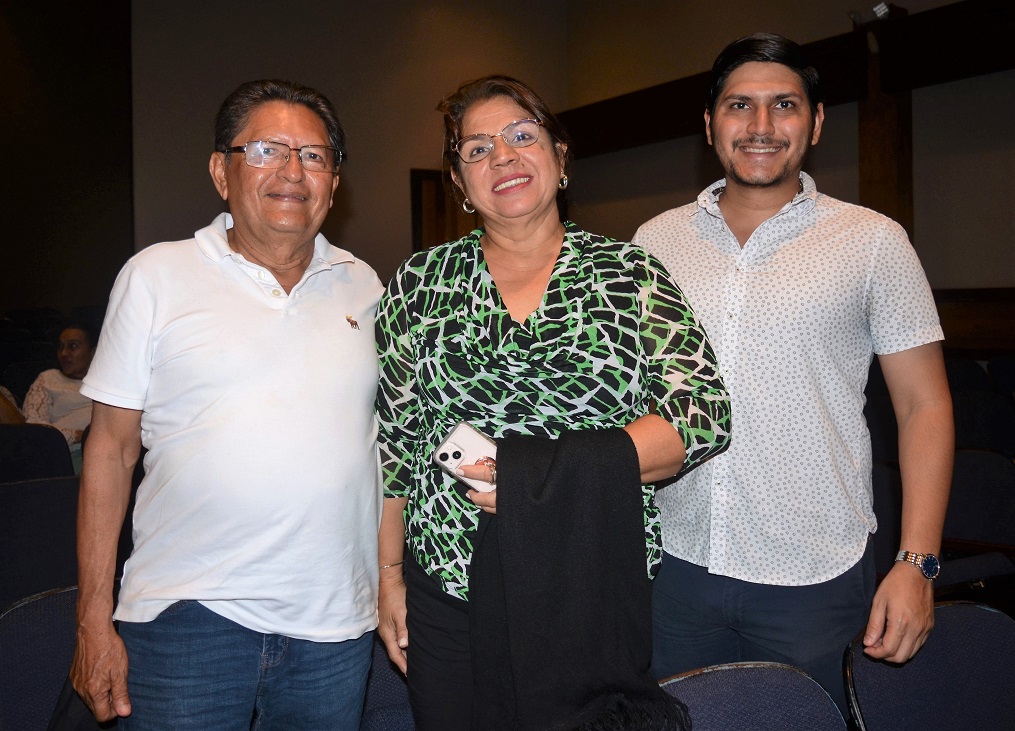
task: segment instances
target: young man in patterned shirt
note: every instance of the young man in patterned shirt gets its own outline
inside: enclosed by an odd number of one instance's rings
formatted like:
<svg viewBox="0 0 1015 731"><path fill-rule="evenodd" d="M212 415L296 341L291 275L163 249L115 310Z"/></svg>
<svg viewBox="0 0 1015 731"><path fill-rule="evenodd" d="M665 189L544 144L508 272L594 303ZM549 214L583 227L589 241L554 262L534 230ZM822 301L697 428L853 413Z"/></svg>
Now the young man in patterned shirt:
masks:
<svg viewBox="0 0 1015 731"><path fill-rule="evenodd" d="M697 313L715 349L731 400L736 436L728 450L659 493L665 555L654 589L654 668L658 678L714 663L745 660L781 661L806 669L845 708L841 663L846 644L862 630L868 655L895 662L908 661L925 641L933 623L933 578L949 491L953 451L951 405L940 344L943 337L928 282L902 227L880 214L821 195L802 169L809 146L817 144L824 119L819 79L798 45L777 35L759 34L732 42L715 61L705 118L707 137L727 175L701 193L696 202L667 212L642 225L634 239L663 261ZM868 367L876 352L897 414L904 501L900 560L877 588L868 538L878 528L872 507L870 440L862 412Z"/></svg>

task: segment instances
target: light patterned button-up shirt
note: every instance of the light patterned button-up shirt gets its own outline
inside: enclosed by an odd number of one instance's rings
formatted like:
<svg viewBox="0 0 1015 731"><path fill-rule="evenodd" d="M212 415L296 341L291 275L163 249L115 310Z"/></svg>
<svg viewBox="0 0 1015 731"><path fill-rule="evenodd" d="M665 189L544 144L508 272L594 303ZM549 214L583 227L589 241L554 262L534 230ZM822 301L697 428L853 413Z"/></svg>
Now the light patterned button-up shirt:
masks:
<svg viewBox="0 0 1015 731"><path fill-rule="evenodd" d="M876 522L872 507L870 436L863 416L864 392L872 354L891 354L943 339L935 304L920 263L902 227L878 213L819 194L811 177L801 174L802 191L753 233L743 248L729 230L717 203L726 181L711 185L690 205L668 211L643 225L633 239L663 261L697 314L714 348L731 400L734 435L729 449L657 494L666 552L720 574L752 582L780 585L805 585L830 580L858 562Z"/></svg>

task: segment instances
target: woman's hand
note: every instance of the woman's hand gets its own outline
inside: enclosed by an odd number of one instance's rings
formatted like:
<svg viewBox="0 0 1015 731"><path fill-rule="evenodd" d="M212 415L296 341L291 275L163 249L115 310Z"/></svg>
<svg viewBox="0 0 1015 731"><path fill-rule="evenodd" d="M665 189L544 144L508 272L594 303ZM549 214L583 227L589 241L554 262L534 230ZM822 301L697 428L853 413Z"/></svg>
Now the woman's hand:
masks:
<svg viewBox="0 0 1015 731"><path fill-rule="evenodd" d="M461 465L458 471L465 478L487 482L496 486L496 461L489 457L483 457L472 465ZM486 492L473 489L467 492L467 497L485 512L496 515L496 488Z"/></svg>
<svg viewBox="0 0 1015 731"><path fill-rule="evenodd" d="M402 573L402 565L380 570L380 578L378 598L378 633L385 645L389 657L404 674L407 669L407 659L406 650L409 643L406 622L406 588Z"/></svg>
<svg viewBox="0 0 1015 731"><path fill-rule="evenodd" d="M482 511L492 514L496 514L496 490L485 492L474 490L468 490L467 495Z"/></svg>

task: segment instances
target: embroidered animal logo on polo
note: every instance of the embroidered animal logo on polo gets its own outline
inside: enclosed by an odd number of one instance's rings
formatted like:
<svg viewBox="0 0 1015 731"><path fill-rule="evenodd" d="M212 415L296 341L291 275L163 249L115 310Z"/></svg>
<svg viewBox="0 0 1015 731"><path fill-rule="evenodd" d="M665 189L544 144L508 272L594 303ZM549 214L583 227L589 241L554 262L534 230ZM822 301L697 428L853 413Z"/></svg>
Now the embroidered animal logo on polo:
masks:
<svg viewBox="0 0 1015 731"><path fill-rule="evenodd" d="M360 327L357 321L350 315L346 315L345 318L353 330L360 330Z"/></svg>

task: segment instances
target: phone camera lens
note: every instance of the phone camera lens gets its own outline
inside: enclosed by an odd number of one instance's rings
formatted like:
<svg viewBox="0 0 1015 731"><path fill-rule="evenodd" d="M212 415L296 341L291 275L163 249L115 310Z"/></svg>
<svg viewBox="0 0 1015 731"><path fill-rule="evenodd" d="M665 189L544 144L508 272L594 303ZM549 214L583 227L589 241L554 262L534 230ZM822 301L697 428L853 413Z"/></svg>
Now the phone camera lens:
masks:
<svg viewBox="0 0 1015 731"><path fill-rule="evenodd" d="M452 457L457 460L462 458L462 454L461 452L457 450L453 452Z"/></svg>
<svg viewBox="0 0 1015 731"><path fill-rule="evenodd" d="M441 452L438 456L439 461L445 462L448 460L449 456L447 452Z"/></svg>

